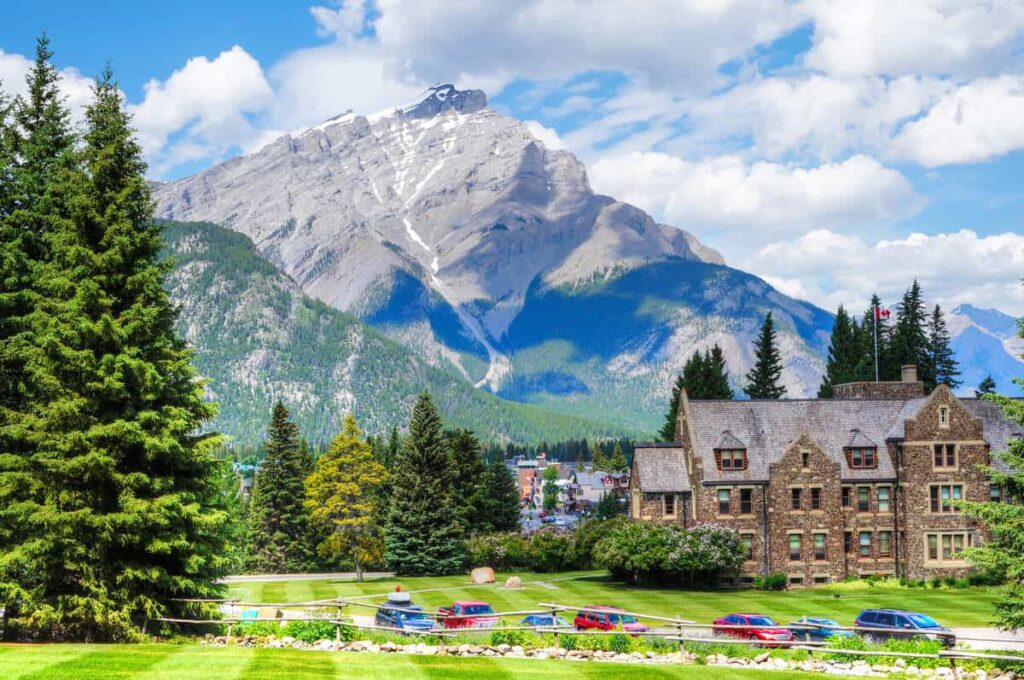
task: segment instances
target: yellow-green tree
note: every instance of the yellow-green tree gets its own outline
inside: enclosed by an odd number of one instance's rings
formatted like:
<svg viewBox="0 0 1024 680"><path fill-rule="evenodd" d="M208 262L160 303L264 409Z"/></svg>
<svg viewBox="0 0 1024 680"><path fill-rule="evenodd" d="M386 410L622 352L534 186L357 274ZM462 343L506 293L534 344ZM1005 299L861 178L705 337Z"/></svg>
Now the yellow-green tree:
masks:
<svg viewBox="0 0 1024 680"><path fill-rule="evenodd" d="M379 496L375 493L386 480L388 471L376 459L369 443L365 441L354 417L350 414L344 420L342 432L334 438L328 451L317 460L315 468L306 481L307 498L305 504L313 521L323 528L325 537L318 547L319 554L326 559L349 557L354 564L358 580L363 581L363 564L381 559L383 548L375 505Z"/></svg>

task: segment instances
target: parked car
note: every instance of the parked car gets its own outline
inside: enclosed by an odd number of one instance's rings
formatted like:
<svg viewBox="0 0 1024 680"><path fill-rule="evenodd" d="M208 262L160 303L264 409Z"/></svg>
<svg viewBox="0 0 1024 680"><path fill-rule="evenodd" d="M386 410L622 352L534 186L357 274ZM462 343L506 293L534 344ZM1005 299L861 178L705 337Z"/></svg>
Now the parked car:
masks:
<svg viewBox="0 0 1024 680"><path fill-rule="evenodd" d="M374 619L375 625L401 629L414 632L420 632L432 630L436 625L433 618L420 606L412 603L410 594L402 592L390 593L384 605L378 609Z"/></svg>
<svg viewBox="0 0 1024 680"><path fill-rule="evenodd" d="M525 617L520 621L520 625L526 626L543 627L568 627L569 625L565 619L560 616L549 614L533 614Z"/></svg>
<svg viewBox="0 0 1024 680"><path fill-rule="evenodd" d="M821 642L837 638L845 638L855 636L852 631L841 629L840 624L834 620L826 618L804 616L790 624L791 631L796 639L800 640Z"/></svg>
<svg viewBox="0 0 1024 680"><path fill-rule="evenodd" d="M499 620L491 606L483 601L456 601L449 607L438 608L437 612L439 623L447 628L490 628L496 626Z"/></svg>
<svg viewBox="0 0 1024 680"><path fill-rule="evenodd" d="M562 517L556 517L554 520L554 526L562 528L567 527L567 522L566 518Z"/></svg>
<svg viewBox="0 0 1024 680"><path fill-rule="evenodd" d="M919 638L942 641L949 648L955 647L956 639L948 627L944 627L929 616L922 613L896 609L869 609L861 612L856 619L854 626L869 629L861 633L866 641L877 644L892 638L908 639Z"/></svg>
<svg viewBox="0 0 1024 680"><path fill-rule="evenodd" d="M579 630L600 630L607 631L621 628L625 631L631 633L649 632L649 627L639 622L636 617L623 613L621 609L602 605L587 607L585 611L579 611L574 620L574 625Z"/></svg>
<svg viewBox="0 0 1024 680"><path fill-rule="evenodd" d="M713 634L717 637L724 636L759 641L763 647L776 646L772 643L786 643L794 641L793 633L789 630L776 624L771 618L760 614L746 613L735 613L714 620Z"/></svg>

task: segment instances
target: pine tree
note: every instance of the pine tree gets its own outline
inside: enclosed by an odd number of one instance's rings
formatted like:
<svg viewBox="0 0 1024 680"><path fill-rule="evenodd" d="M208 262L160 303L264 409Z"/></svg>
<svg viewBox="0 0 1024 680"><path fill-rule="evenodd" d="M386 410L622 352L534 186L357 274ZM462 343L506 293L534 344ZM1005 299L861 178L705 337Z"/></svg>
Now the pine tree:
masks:
<svg viewBox="0 0 1024 680"><path fill-rule="evenodd" d="M996 383L991 375L987 375L979 384L975 391L975 396L979 398L990 394L994 394L996 390Z"/></svg>
<svg viewBox="0 0 1024 680"><path fill-rule="evenodd" d="M470 535L478 531L482 522L480 506L483 489L482 480L484 473L484 467L481 444L472 431L465 430L457 430L447 434L448 446L450 451L453 474L454 499L464 535Z"/></svg>
<svg viewBox="0 0 1024 680"><path fill-rule="evenodd" d="M847 313L841 304L837 311L829 345L825 376L818 392L819 398L831 398L833 387L839 384L855 381L857 377L857 365L861 358L858 343L856 322Z"/></svg>
<svg viewBox="0 0 1024 680"><path fill-rule="evenodd" d="M897 309L897 319L891 336L884 380L893 380L898 379L900 367L904 365L914 365L918 370L919 379L925 384L926 389L932 389L935 384L934 368L930 360L929 341L926 332L926 314L919 282L915 279L910 287L905 293Z"/></svg>
<svg viewBox="0 0 1024 680"><path fill-rule="evenodd" d="M520 491L514 474L499 456L488 464L485 471L483 487L485 491L481 508L483 523L480 528L481 533L518 531L520 524Z"/></svg>
<svg viewBox="0 0 1024 680"><path fill-rule="evenodd" d="M877 333L878 378L883 381L899 379L899 362L892 359L891 342L892 331L885 319L876 319L876 310L881 309L881 301L877 294L872 296L870 307L865 312L857 332L858 360L855 372L855 381L872 381L876 380L875 365L875 337Z"/></svg>
<svg viewBox="0 0 1024 680"><path fill-rule="evenodd" d="M611 457L608 464L608 471L618 473L626 472L629 468L629 466L620 443L616 441Z"/></svg>
<svg viewBox="0 0 1024 680"><path fill-rule="evenodd" d="M304 571L314 566L309 516L305 507L305 480L309 463L303 451L297 426L290 420L290 414L282 402L278 401L273 408L264 449L264 457L256 474L249 506L248 568L261 573L283 573Z"/></svg>
<svg viewBox="0 0 1024 680"><path fill-rule="evenodd" d="M707 394L701 398L708 399L733 400L735 395L730 385L726 363L723 353L717 342L705 359L708 372L708 376L706 380Z"/></svg>
<svg viewBox="0 0 1024 680"><path fill-rule="evenodd" d="M342 556L350 558L354 564L358 581L363 581L363 564L379 560L382 554L382 541L380 527L374 523L377 517L375 492L388 476L383 465L374 459L372 448L364 440L354 417L350 414L344 420L342 432L334 438L329 448L317 461L314 470L305 481L306 495L305 506L313 522L321 525L324 538L318 547L320 555L332 563Z"/></svg>
<svg viewBox="0 0 1024 680"><path fill-rule="evenodd" d="M683 375L678 375L672 388L669 408L666 414L664 423L659 432L660 440L666 442L671 442L675 440L675 431L681 395L681 391L685 386ZM596 462L592 467L596 468Z"/></svg>
<svg viewBox="0 0 1024 680"><path fill-rule="evenodd" d="M960 374L959 366L951 346L951 340L940 305L936 305L928 321L928 356L929 374L934 378L934 385L926 386L932 390L937 384L943 384L952 389L959 387L963 382L957 378Z"/></svg>
<svg viewBox="0 0 1024 680"><path fill-rule="evenodd" d="M747 375L748 386L744 390L751 399L778 399L785 395L786 388L779 384L782 371L782 365L781 356L776 345L776 335L772 312L767 313L759 336L755 342L755 364Z"/></svg>
<svg viewBox="0 0 1024 680"><path fill-rule="evenodd" d="M591 464L592 471L600 471L607 472L608 470L609 460L602 444L599 443L594 446Z"/></svg>
<svg viewBox="0 0 1024 680"><path fill-rule="evenodd" d="M683 382L687 391L688 398L693 399L703 399L707 389L706 383L708 376L705 358L698 349L684 365L683 376Z"/></svg>
<svg viewBox="0 0 1024 680"><path fill-rule="evenodd" d="M456 573L463 567L465 560L462 527L456 512L458 503L453 496L453 475L447 443L443 433L441 419L428 393L422 393L413 409L408 436L403 443L393 474L393 489L386 533L386 561L397 573L408 575L432 575Z"/></svg>

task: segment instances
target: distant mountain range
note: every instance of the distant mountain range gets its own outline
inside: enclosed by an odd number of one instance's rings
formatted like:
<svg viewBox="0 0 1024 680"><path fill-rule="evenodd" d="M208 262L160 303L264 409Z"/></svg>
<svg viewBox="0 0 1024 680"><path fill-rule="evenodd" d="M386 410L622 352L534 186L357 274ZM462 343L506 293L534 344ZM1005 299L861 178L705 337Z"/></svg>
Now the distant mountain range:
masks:
<svg viewBox="0 0 1024 680"><path fill-rule="evenodd" d="M293 299L307 295L342 313L350 327L358 320L388 336L403 362L413 358L467 394L490 392L494 404L527 403L570 418L582 428L601 422L612 431L654 433L661 423L673 377L694 350L721 344L736 387L753 362L752 342L767 311L775 314L785 366L783 380L791 397L817 392L833 316L817 307L783 295L761 279L725 265L721 256L681 229L658 223L637 207L592 192L583 166L570 152L547 149L526 124L490 109L483 92L444 85L431 88L419 102L369 116L346 114L280 138L253 154L235 158L186 179L154 186L159 216L168 220L212 222L249 237L257 254L286 276ZM359 408L364 400L408 399L408 389L388 397L331 385L336 374L322 373L278 391L301 404L315 393L325 409ZM289 352L283 344L258 364L269 380ZM347 356L358 362L364 349L354 345ZM280 315L282 333L295 320Z"/></svg>
<svg viewBox="0 0 1024 680"><path fill-rule="evenodd" d="M952 345L961 366L963 385L959 391L966 394L973 394L975 388L989 374L996 380L998 393L1014 396L1024 396L1024 390L1011 379L1024 377L1024 341L1018 337L1018 324L1015 318L993 309L980 309L968 304L962 304L954 309L949 316L949 327L953 338Z"/></svg>

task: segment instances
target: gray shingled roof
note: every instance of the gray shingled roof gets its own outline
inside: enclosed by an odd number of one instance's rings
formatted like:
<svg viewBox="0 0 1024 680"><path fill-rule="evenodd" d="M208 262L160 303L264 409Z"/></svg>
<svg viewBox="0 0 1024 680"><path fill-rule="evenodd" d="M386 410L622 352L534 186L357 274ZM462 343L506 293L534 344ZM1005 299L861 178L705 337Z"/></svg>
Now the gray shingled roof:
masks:
<svg viewBox="0 0 1024 680"><path fill-rule="evenodd" d="M865 448L878 447L878 444L870 439L862 432L858 429L855 429L850 432L850 437L846 445L846 448Z"/></svg>
<svg viewBox="0 0 1024 680"><path fill-rule="evenodd" d="M879 445L879 463L876 469L849 469L844 450L851 439L851 431L856 429L871 442L883 442L894 421L903 408L905 401L891 400L830 400L703 401L689 401L696 454L702 458L705 482L746 481L767 481L769 465L779 459L784 451L805 431L821 446L829 457L840 465L842 479L895 479L893 464L884 445ZM713 452L725 428L747 446L748 469L740 471L719 471Z"/></svg>
<svg viewBox="0 0 1024 680"><path fill-rule="evenodd" d="M746 445L734 436L730 430L724 430L714 449L723 450L733 450L746 448Z"/></svg>
<svg viewBox="0 0 1024 680"><path fill-rule="evenodd" d="M961 401L969 412L975 417L981 419L985 438L988 443L993 454L1001 453L1008 449L1010 438L1024 438L1024 428L1006 419L1000 406L988 401L976 399L962 399ZM1008 467L1002 459L994 455L992 457L993 466L1004 471L1008 471Z"/></svg>
<svg viewBox="0 0 1024 680"><path fill-rule="evenodd" d="M649 447L639 444L634 449L634 457L637 482L641 491L647 493L676 493L687 492L691 490L681 447L653 446Z"/></svg>

